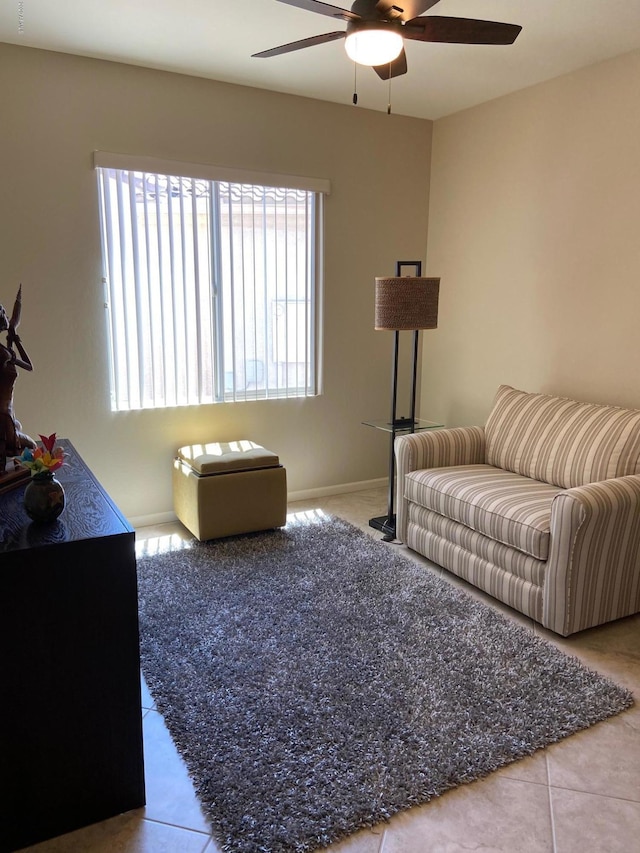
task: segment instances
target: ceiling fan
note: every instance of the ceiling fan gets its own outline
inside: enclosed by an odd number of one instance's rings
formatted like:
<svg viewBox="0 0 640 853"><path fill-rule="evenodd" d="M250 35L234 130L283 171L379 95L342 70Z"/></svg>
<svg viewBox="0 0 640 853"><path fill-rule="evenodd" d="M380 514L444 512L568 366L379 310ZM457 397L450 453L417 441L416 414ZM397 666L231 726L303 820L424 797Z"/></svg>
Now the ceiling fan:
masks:
<svg viewBox="0 0 640 853"><path fill-rule="evenodd" d="M349 11L317 0L277 0L291 6L346 21L346 30L330 32L278 46L252 55L258 58L267 58L345 38L345 49L350 58L357 63L371 66L381 79L385 80L405 74L407 70L407 62L403 41L404 37L416 41L467 44L512 45L522 29L519 25L464 18L435 16L419 17L440 0L398 0L394 3L387 0L355 0Z"/></svg>

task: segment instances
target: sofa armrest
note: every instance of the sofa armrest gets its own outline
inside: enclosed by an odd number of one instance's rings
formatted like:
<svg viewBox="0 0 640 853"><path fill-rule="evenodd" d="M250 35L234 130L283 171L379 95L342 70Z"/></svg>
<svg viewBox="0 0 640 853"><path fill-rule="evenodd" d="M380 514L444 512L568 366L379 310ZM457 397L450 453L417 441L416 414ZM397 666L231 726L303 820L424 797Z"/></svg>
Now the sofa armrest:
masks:
<svg viewBox="0 0 640 853"><path fill-rule="evenodd" d="M423 469L485 463L485 441L484 428L474 426L444 429L438 429L403 435L396 438L394 448L396 460L396 537L403 543L406 539L407 509L404 493L404 478L410 472Z"/></svg>
<svg viewBox="0 0 640 853"><path fill-rule="evenodd" d="M566 635L640 611L640 475L631 475L572 488L559 493L553 500L551 515L551 544L543 597L543 625L560 634Z"/></svg>

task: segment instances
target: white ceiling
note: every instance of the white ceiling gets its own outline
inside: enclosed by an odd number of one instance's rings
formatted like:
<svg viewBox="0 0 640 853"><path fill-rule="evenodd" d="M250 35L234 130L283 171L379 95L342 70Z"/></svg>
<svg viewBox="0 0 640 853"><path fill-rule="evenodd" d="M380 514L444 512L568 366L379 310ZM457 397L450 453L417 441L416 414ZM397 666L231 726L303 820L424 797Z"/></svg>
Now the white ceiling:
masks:
<svg viewBox="0 0 640 853"><path fill-rule="evenodd" d="M251 54L284 43L343 28L344 23L271 0L22 0L2 0L0 7L0 41L140 65L350 105L354 86L354 67L345 54L342 40L267 59L252 59ZM428 14L478 18L523 25L522 32L513 46L475 46L406 42L409 72L391 82L392 112L399 114L434 119L640 47L640 0L441 0ZM389 87L372 70L358 66L357 85L360 107L386 111ZM331 4L350 9L351 1L330 0Z"/></svg>

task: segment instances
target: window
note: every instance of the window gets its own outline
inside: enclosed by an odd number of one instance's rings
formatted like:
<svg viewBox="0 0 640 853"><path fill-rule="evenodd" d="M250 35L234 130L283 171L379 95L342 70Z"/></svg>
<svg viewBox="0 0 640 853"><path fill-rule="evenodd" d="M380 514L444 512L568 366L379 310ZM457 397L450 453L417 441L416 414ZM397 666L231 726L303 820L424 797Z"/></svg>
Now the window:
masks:
<svg viewBox="0 0 640 853"><path fill-rule="evenodd" d="M319 376L318 304L321 249L322 192L313 187L271 185L274 175L263 183L213 179L200 176L195 166L193 176L117 167L120 155L96 154L103 240L104 274L109 334L112 410L122 410L313 395L318 394ZM325 192L325 182L317 182Z"/></svg>

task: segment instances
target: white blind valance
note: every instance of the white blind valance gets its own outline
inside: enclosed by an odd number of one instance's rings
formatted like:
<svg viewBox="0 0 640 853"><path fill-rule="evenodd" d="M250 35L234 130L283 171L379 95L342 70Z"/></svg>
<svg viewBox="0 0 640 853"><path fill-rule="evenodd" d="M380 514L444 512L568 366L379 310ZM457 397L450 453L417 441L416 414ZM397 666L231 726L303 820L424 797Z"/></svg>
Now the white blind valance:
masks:
<svg viewBox="0 0 640 853"><path fill-rule="evenodd" d="M208 164L198 164L152 157L100 151L93 151L94 168L106 168L207 180L249 184L261 186L276 187L314 192L328 195L331 189L329 179L272 173Z"/></svg>

